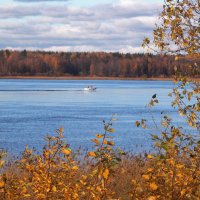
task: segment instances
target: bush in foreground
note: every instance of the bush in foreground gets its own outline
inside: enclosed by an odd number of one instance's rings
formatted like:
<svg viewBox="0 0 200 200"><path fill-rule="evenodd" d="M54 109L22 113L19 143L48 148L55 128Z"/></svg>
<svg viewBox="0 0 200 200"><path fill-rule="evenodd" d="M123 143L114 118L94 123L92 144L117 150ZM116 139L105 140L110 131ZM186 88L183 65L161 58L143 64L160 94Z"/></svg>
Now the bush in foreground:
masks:
<svg viewBox="0 0 200 200"><path fill-rule="evenodd" d="M46 144L41 154L37 154L32 149L26 148L19 159L5 164L2 160L1 163L0 186L0 199L76 199L92 199L96 200L105 199L145 199L149 200L164 199L180 200L191 199L200 199L200 142L196 140L191 136L183 133L180 128L177 128L171 124L171 120L165 115L162 121L163 130L161 135L152 135L152 139L155 140L156 153L134 156L130 154L125 154L123 151L114 149L112 118L108 123L104 122L104 133L96 134L92 141L95 145L94 150L87 153L84 158L78 159L79 155L72 152L68 145L63 141L63 128L57 130L56 136L46 136ZM154 95L150 103L152 106L152 101L157 102ZM138 127L140 122L137 122Z"/></svg>

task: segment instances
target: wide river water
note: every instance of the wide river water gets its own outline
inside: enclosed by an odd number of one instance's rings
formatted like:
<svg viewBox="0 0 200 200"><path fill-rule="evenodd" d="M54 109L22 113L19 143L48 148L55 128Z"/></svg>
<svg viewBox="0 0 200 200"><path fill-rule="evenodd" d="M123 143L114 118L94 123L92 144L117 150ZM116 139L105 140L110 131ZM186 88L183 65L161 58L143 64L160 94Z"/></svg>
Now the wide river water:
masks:
<svg viewBox="0 0 200 200"><path fill-rule="evenodd" d="M4 148L12 154L17 154L21 152L27 144L31 147L35 147L40 151L44 143L44 138L46 134L54 135L56 129L64 127L64 136L73 149L77 149L81 146L84 149L91 148L92 144L91 140L95 134L103 132L103 120L109 120L113 114L117 114L117 121L114 122L113 127L116 131L113 134L116 145L124 149L139 152L150 149L152 142L150 138L150 134L154 130L145 130L135 127L135 121L144 118L149 119L149 124L153 129L153 124L145 106L151 99L152 95L156 93L160 102L158 106L153 110L153 114L157 122L159 122L160 116L160 112L164 111L169 113L175 120L175 124L181 124L180 118L177 119L175 110L170 107L170 98L168 94L173 86L173 82L167 81L130 81L108 80L26 80L0 79L0 148ZM95 92L86 92L82 89L88 85L92 85L98 88Z"/></svg>

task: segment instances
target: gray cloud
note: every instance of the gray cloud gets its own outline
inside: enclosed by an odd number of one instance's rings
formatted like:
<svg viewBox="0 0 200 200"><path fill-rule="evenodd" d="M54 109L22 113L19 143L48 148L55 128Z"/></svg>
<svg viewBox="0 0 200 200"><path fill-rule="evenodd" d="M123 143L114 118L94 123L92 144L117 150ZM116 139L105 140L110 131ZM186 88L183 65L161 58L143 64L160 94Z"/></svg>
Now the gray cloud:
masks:
<svg viewBox="0 0 200 200"><path fill-rule="evenodd" d="M89 50L108 51L141 51L140 46L144 36L150 36L156 20L160 5L134 4L133 6L117 4L108 4L85 8L59 5L43 4L37 3L39 4L28 4L0 5L0 37L1 39L0 48L12 47L13 48L28 48L50 50L58 50L85 51Z"/></svg>

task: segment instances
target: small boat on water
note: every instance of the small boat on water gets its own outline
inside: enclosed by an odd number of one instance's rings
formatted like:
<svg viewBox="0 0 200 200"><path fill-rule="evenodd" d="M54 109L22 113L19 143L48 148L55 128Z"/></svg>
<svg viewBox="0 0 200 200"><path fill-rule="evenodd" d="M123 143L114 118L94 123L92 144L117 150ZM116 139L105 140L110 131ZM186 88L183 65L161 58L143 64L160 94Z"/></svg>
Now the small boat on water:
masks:
<svg viewBox="0 0 200 200"><path fill-rule="evenodd" d="M95 91L96 89L97 88L92 86L88 86L84 88L84 91Z"/></svg>

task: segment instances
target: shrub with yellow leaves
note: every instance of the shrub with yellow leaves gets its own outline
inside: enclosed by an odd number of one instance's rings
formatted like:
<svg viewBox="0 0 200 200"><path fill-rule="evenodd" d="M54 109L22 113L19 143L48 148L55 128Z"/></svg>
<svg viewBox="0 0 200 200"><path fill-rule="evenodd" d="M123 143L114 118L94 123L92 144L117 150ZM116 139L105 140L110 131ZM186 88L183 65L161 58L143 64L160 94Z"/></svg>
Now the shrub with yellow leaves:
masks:
<svg viewBox="0 0 200 200"><path fill-rule="evenodd" d="M33 150L26 147L25 151L22 154L21 158L13 163L11 166L6 169L2 176L3 176L4 183L2 184L3 188L0 193L3 199L67 199L77 199L80 188L76 182L72 181L76 175L79 168L76 164L71 155L72 152L68 145L64 143L63 139L62 128L56 131L58 136L52 137L48 136L45 138L47 142L46 146L43 149L43 153L40 155L36 154Z"/></svg>
<svg viewBox="0 0 200 200"><path fill-rule="evenodd" d="M146 170L142 172L140 179L132 178L132 187L131 197L141 199L199 199L200 197L200 161L199 163L200 155L200 145L199 138L194 135L189 134L181 127L177 127L173 124L173 120L170 118L168 114L164 114L164 115L161 119L160 125L157 125L153 118L156 128L158 134L152 134L152 139L154 142L154 146L156 150L153 154L147 154L145 163L146 167ZM151 103L156 101L156 95L153 95L151 100L148 106L148 109L151 113L151 110L156 105ZM199 126L193 126L193 134L196 133L197 136L199 131ZM199 124L198 118L196 118L195 123ZM186 119L190 119L190 115ZM141 124L135 126L140 126ZM194 104L197 105L198 103Z"/></svg>
<svg viewBox="0 0 200 200"><path fill-rule="evenodd" d="M109 186L111 182L111 176L112 176L114 172L114 168L117 163L121 161L121 157L124 153L123 151L119 150L114 150L113 147L115 145L113 141L113 137L114 129L112 128L112 124L115 119L113 116L108 122L103 121L104 129L104 133L98 134L96 134L96 138L91 141L94 143L95 147L95 151L88 152L88 156L91 157L92 161L94 165L94 168L90 174L90 181L92 177L92 179L96 180L94 182L89 181L90 188L91 190L91 183L96 190L92 192L96 194L96 198L104 199L113 197L114 193L114 192L109 189L110 188Z"/></svg>
<svg viewBox="0 0 200 200"><path fill-rule="evenodd" d="M145 38L142 46L162 54L168 54L173 55L178 65L173 67L175 75L174 80L175 85L169 96L173 97L172 103L172 107L177 110L181 117L185 117L187 123L192 129L192 135L186 132L183 128L175 126L167 114L161 119L161 127L155 123L153 116L152 117L158 134L152 134L152 138L155 142L154 145L157 151L152 155L147 156L145 165L149 166L149 170L144 171L140 180L132 179L133 186L132 193L132 197L138 199L186 199L200 199L200 165L199 161L200 155L200 141L198 137L200 132L200 118L199 114L200 108L200 84L198 79L194 79L196 74L198 78L200 74L199 61L199 37L199 14L200 2L196 0L166 0L163 6L163 10L160 16L160 22L153 31L153 43L147 38ZM186 73L180 73L179 64L183 58L186 58L185 64L187 67ZM158 102L155 94L149 103L148 110L150 111ZM141 124L138 120L135 124L139 127ZM138 193L136 189L138 187L143 188ZM151 48L153 44L155 48Z"/></svg>

